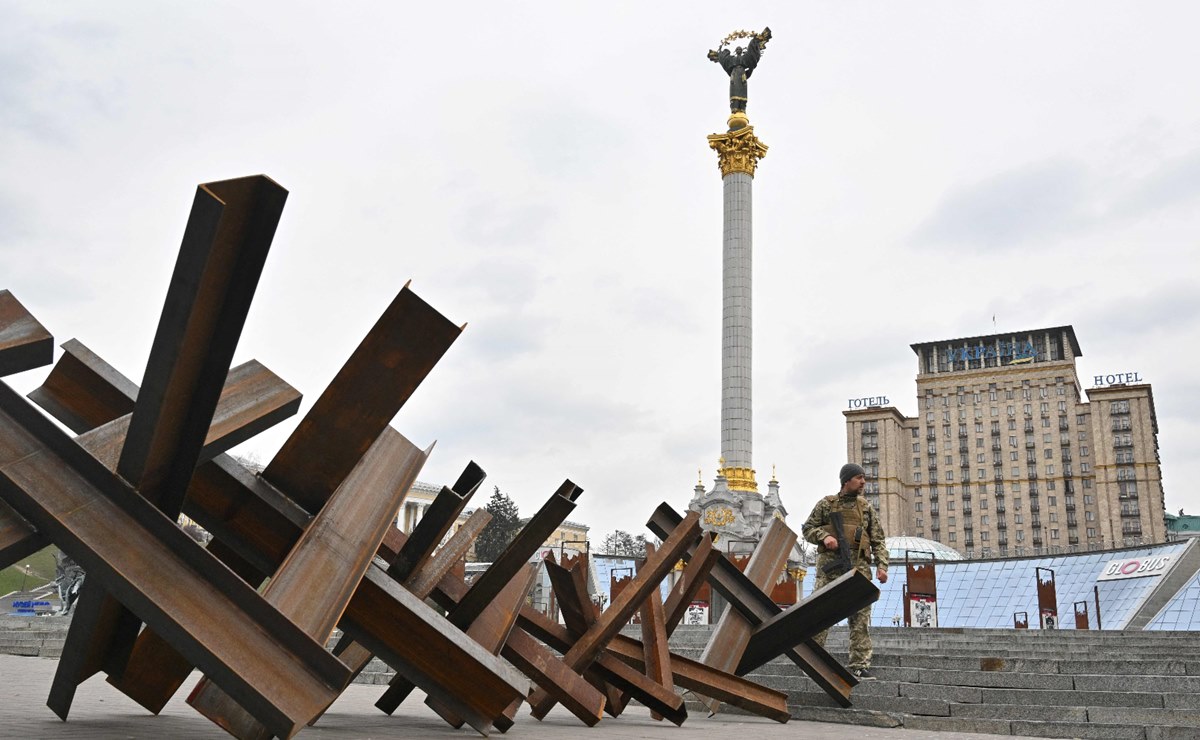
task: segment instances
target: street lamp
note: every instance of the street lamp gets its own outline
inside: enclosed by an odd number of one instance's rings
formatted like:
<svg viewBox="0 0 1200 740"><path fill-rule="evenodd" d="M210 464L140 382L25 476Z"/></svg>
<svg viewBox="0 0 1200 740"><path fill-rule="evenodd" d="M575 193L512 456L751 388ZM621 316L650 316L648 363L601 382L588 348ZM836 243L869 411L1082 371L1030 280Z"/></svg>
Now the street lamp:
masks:
<svg viewBox="0 0 1200 740"><path fill-rule="evenodd" d="M21 592L24 593L26 584L30 571L31 567L28 563L23 566L23 577L22 581Z"/></svg>

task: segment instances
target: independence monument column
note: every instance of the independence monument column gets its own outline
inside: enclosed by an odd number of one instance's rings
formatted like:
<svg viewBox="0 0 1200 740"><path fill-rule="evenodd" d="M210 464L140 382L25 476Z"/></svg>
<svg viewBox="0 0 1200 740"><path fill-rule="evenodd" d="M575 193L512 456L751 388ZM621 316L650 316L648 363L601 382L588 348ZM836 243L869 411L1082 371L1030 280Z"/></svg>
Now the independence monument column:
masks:
<svg viewBox="0 0 1200 740"><path fill-rule="evenodd" d="M707 136L710 147L716 150L723 183L723 293L721 459L713 489L707 493L699 482L689 508L701 512L704 529L719 533L727 550L740 554L752 550L774 515L786 516L778 499L778 483L772 478L766 498L759 493L752 461L752 182L758 161L765 156L768 147L755 136L746 113L748 80L758 64L771 33L769 27L759 34L738 30L724 39L717 50L709 50L708 59L719 64L729 76L729 103L728 132ZM748 39L747 47L727 48L731 42Z"/></svg>

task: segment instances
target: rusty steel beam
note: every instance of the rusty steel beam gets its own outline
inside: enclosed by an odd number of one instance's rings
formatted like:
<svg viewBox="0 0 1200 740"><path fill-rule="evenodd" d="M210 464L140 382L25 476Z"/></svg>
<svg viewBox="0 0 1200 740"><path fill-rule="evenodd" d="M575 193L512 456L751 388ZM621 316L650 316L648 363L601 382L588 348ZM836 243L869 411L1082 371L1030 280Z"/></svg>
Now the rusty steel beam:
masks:
<svg viewBox="0 0 1200 740"><path fill-rule="evenodd" d="M670 654L663 605L657 590L648 594L640 610L642 639L644 650L646 676L670 691L674 690L672 679ZM652 543L646 543L647 563L653 556L656 550ZM662 715L652 710L651 719L662 720Z"/></svg>
<svg viewBox="0 0 1200 740"><path fill-rule="evenodd" d="M391 561L388 571L393 578L402 582L429 557L441 543L470 499L485 479L486 474L479 465L471 460L452 487L443 487L425 514L413 529L406 542Z"/></svg>
<svg viewBox="0 0 1200 740"><path fill-rule="evenodd" d="M817 590L800 602L758 625L741 656L735 673L743 675L768 662L788 649L817 633L833 626L846 617L848 608L858 611L873 603L879 598L880 592L869 579L856 571L851 570Z"/></svg>
<svg viewBox="0 0 1200 740"><path fill-rule="evenodd" d="M393 429L388 427L318 514L264 590L263 597L314 639L326 642L382 542L386 530L392 527L400 504L415 481L427 455ZM270 730L207 678L201 680L188 699L189 705L238 738L269 740Z"/></svg>
<svg viewBox="0 0 1200 740"><path fill-rule="evenodd" d="M783 611L769 596L747 579L727 557L719 557L709 575L709 583L755 626ZM797 665L838 703L845 708L851 706L850 691L859 682L846 668L813 640L809 639L782 653ZM682 517L665 503L657 508L646 526L659 537L669 533L682 521Z"/></svg>
<svg viewBox="0 0 1200 740"><path fill-rule="evenodd" d="M140 621L114 601L85 585L65 645L51 693L53 703L63 714L68 713L76 685L100 669L118 677L124 672L136 643ZM229 383L223 390L213 418L215 422L195 456L202 461L216 456L242 438L239 424L262 430L293 414L300 404L300 394L259 363L250 361L229 372ZM126 414L82 435L76 441L110 470L116 467L131 419ZM107 639L93 639L97 634L105 635Z"/></svg>
<svg viewBox="0 0 1200 740"><path fill-rule="evenodd" d="M119 599L281 737L289 737L336 696L350 676L346 668L192 540L170 520L110 472L4 384L0 383L0 496L81 565L96 582ZM280 664L293 667L284 677L278 673Z"/></svg>
<svg viewBox="0 0 1200 740"><path fill-rule="evenodd" d="M665 540L653 559L646 562L642 569L618 598L614 600L591 627L571 647L563 657L564 662L574 670L586 670L602 652L605 645L629 620L633 613L650 592L657 588L662 579L680 558L700 537L699 513L691 512ZM544 718L554 704L554 699L540 688L530 699L535 717ZM660 710L668 719L672 716L670 712Z"/></svg>
<svg viewBox="0 0 1200 740"><path fill-rule="evenodd" d="M264 176L200 184L195 196L138 396L117 466L117 473L171 519L177 518L215 411L288 192ZM83 643L105 646L103 663L107 671L119 673L127 661L141 623L112 599L88 594L98 587L85 579L64 650L80 650ZM68 702L76 684L87 678L86 671L72 673L73 663L60 661L52 692Z"/></svg>
<svg viewBox="0 0 1200 740"><path fill-rule="evenodd" d="M575 507L577 499L583 490L567 479L534 516L526 524L489 568L474 581L467 592L447 617L453 624L465 629L478 617L496 595L529 560L562 523Z"/></svg>
<svg viewBox="0 0 1200 740"><path fill-rule="evenodd" d="M49 332L38 322L12 294L9 290L0 290L0 377L48 365L53 361L53 339Z"/></svg>
<svg viewBox="0 0 1200 740"><path fill-rule="evenodd" d="M613 661L602 650L585 669L591 674L585 677L605 695L605 711L616 718L624 708L627 694L646 704L655 715L670 717L672 722L679 724L688 718L688 712L675 692L618 661ZM587 584L583 576L583 568L587 566L587 559L578 559L569 571L547 558L545 562L548 571L552 573L551 582L568 625L568 641L573 646L595 625L600 616L588 594ZM534 716L540 718L536 707L539 697L535 695L529 702L535 705Z"/></svg>
<svg viewBox="0 0 1200 740"><path fill-rule="evenodd" d="M721 555L720 551L715 549L711 534L705 533L699 545L692 553L680 577L670 591L664 605L664 623L667 636L671 635L686 615L688 609L695 595L704 584L709 573Z"/></svg>
<svg viewBox="0 0 1200 740"><path fill-rule="evenodd" d="M787 693L773 690L742 677L715 669L702 663L672 653L670 657L673 683L680 688L717 699L732 705L778 722L785 723L791 718L787 705ZM645 670L644 647L636 640L625 635L617 635L607 648L610 654L624 661L637 670Z"/></svg>
<svg viewBox="0 0 1200 740"><path fill-rule="evenodd" d="M264 175L202 184L198 187L150 354L117 472L145 497L172 517L178 514L200 450L208 433L288 192Z"/></svg>
<svg viewBox="0 0 1200 740"><path fill-rule="evenodd" d="M316 513L366 452L462 331L405 286L396 296L263 472L262 476L311 513Z"/></svg>
<svg viewBox="0 0 1200 740"><path fill-rule="evenodd" d="M0 569L6 568L24 558L36 552L49 544L39 536L32 526L0 499Z"/></svg>
<svg viewBox="0 0 1200 740"><path fill-rule="evenodd" d="M473 728L486 735L494 720L516 700L526 695L530 683L514 669L469 638L416 596L390 578L382 567L372 565L342 618L343 629L392 668L451 710Z"/></svg>
<svg viewBox="0 0 1200 740"><path fill-rule="evenodd" d="M137 385L100 358L78 340L72 339L61 345L63 353L41 385L28 394L29 398L77 434L82 434L133 411L138 393Z"/></svg>
<svg viewBox="0 0 1200 740"><path fill-rule="evenodd" d="M560 627L527 605L522 607L518 615L518 627L513 629L501 652L502 656L549 693L574 715L590 727L599 722L604 709L605 696L578 673L571 669L556 655L519 625L528 624L533 614ZM448 575L438 583L432 595L440 607L450 610L467 591L467 586L461 579ZM569 642L551 646L564 652L569 646Z"/></svg>
<svg viewBox="0 0 1200 740"><path fill-rule="evenodd" d="M518 573L498 595L492 605L475 620L467 631L467 635L485 649L495 655L499 654L515 625L518 614L534 582L536 575L536 564L528 564L523 571ZM457 729L462 727L463 721L451 709L432 697L427 697L425 703L449 724ZM513 717L524 699L517 699L493 722L497 728L505 733L513 724Z"/></svg>
<svg viewBox="0 0 1200 740"><path fill-rule="evenodd" d="M232 447L290 417L298 411L302 399L299 392L257 361L253 360L231 369L207 434L195 454L198 464L206 463ZM115 472L132 419L132 414L127 414L80 434L77 440L99 460Z"/></svg>
<svg viewBox="0 0 1200 740"><path fill-rule="evenodd" d="M785 569L787 558L797 539L796 534L779 519L774 519L754 551L744 573L745 578L755 588L768 594L780 575ZM731 608L725 610L699 658L700 662L726 672L734 672L750 640L756 625L735 609ZM707 706L711 714L715 714L721 705L718 700L702 697L701 701ZM792 645L800 640L793 640Z"/></svg>

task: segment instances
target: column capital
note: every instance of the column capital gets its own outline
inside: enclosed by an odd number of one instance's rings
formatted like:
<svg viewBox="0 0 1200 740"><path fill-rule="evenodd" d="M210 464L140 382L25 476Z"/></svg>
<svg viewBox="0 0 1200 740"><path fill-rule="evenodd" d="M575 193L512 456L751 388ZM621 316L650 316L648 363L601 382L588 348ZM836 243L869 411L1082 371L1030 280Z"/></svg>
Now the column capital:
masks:
<svg viewBox="0 0 1200 740"><path fill-rule="evenodd" d="M745 173L753 177L759 159L765 157L768 147L753 134L753 126L746 126L737 130L721 134L714 134L707 137L710 147L718 152L719 164L723 177L735 172Z"/></svg>

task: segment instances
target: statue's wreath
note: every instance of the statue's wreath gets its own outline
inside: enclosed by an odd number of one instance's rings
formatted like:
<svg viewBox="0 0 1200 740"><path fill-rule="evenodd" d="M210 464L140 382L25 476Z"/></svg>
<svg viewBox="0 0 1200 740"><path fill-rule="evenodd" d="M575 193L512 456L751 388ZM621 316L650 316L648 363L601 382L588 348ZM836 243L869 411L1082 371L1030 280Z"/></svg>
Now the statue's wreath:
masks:
<svg viewBox="0 0 1200 740"><path fill-rule="evenodd" d="M741 39L747 39L758 38L760 51L764 51L770 37L763 33L756 33L744 30L738 30L731 33L722 40L718 46L718 50L724 49L732 43Z"/></svg>

